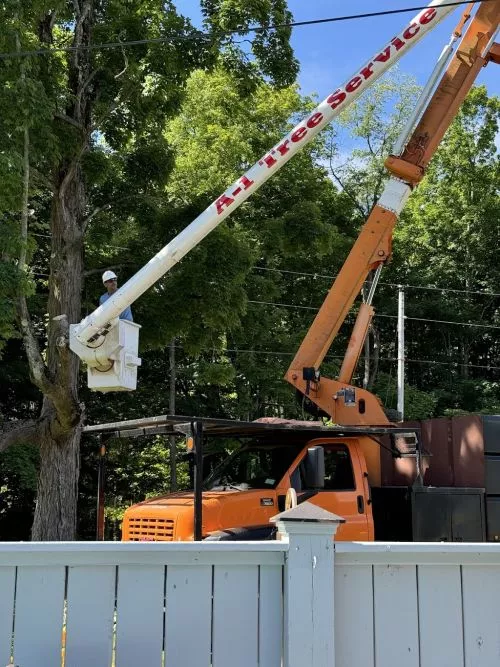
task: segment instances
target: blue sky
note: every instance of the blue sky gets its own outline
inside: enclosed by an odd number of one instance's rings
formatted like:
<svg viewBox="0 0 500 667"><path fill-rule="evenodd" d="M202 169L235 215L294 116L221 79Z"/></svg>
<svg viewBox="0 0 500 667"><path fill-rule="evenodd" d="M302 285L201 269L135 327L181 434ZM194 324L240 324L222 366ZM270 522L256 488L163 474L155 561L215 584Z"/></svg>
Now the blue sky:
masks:
<svg viewBox="0 0 500 667"><path fill-rule="evenodd" d="M303 94L317 93L322 100L345 81L397 32L418 12L413 11L406 14L318 25L298 27L293 29L292 44L301 67L299 81ZM371 0L352 0L348 3L340 3L333 0L287 0L296 21L326 18L348 14L394 9L427 4L408 0L385 0L375 3ZM443 22L415 46L413 50L400 60L399 71L413 75L420 85L425 83L443 46L447 43L451 34L461 15L462 8L458 7ZM498 65L490 64L478 77L477 82L486 85L490 95L500 95L500 73ZM199 0L174 0L179 12L190 17L195 24L200 26Z"/></svg>

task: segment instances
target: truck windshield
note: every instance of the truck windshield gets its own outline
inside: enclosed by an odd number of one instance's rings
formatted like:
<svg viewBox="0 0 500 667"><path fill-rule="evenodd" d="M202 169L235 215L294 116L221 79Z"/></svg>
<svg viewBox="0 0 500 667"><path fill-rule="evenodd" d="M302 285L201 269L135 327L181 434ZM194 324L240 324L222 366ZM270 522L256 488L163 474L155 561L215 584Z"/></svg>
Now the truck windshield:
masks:
<svg viewBox="0 0 500 667"><path fill-rule="evenodd" d="M264 489L275 488L303 447L302 445L267 445L263 446L249 445L237 451L231 456L222 462L205 481L204 488L208 490L234 488L242 489Z"/></svg>

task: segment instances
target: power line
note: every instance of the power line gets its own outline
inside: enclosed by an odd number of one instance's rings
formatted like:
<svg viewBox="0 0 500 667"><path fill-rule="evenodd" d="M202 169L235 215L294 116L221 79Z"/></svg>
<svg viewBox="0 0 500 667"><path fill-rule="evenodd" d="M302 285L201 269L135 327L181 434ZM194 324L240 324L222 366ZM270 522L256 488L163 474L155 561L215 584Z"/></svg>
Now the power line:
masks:
<svg viewBox="0 0 500 667"><path fill-rule="evenodd" d="M483 324L452 321L448 321L432 319L404 316L405 321L414 321L431 323L451 325L463 326L475 328L500 329L500 326ZM375 313L375 317L381 317L386 318L397 319L397 315L392 315L377 313Z"/></svg>
<svg viewBox="0 0 500 667"><path fill-rule="evenodd" d="M499 366L486 365L470 364L466 364L458 362L446 362L440 361L430 360L408 359L410 358L404 360L409 363L413 363L433 365L453 366L467 368L471 368L491 370L500 370ZM398 361L395 357L392 361Z"/></svg>
<svg viewBox="0 0 500 667"><path fill-rule="evenodd" d="M424 318L405 316L405 321L412 321L438 324L442 324L467 327L499 330L500 326L476 323L440 320L428 318ZM257 300L248 300L247 303L254 305L263 305L287 308L297 310L309 310L317 312L319 309L313 306L304 306L279 302L272 302ZM397 315L393 315L380 313L375 313L375 317L378 318L397 319ZM33 274L38 277L48 276L48 274L40 273Z"/></svg>
<svg viewBox="0 0 500 667"><path fill-rule="evenodd" d="M30 235L33 236L52 239L51 238L53 237L49 234L46 234L30 232ZM107 244L107 247L111 249L116 249L121 250L130 251L130 248L112 245Z"/></svg>
<svg viewBox="0 0 500 667"><path fill-rule="evenodd" d="M347 21L387 16L418 11L428 9L428 4L390 10L386 10L318 19L266 25L255 25L243 30L237 29L218 32L217 37L261 32L265 31ZM49 55L53 53L100 50L129 47L152 44L161 44L173 40L170 36L137 40L119 41L85 45L61 47L44 48L27 51L17 51L0 53L0 60L13 58ZM179 40L198 39L203 36L210 40L214 35L197 31L196 35L181 35L175 36L175 41ZM469 0L455 0L440 5L440 7L451 7L469 4ZM497 0L482 0L486 2L494 2Z"/></svg>
<svg viewBox="0 0 500 667"><path fill-rule="evenodd" d="M408 285L393 283L379 283L389 286L406 288L420 290L426 290L442 292L450 292L454 293L467 294L480 295L492 297L500 297L500 293L496 293L487 291L475 290L468 290L452 288L444 288L436 286L424 286Z"/></svg>
<svg viewBox="0 0 500 667"><path fill-rule="evenodd" d="M268 305L296 309L311 310L316 311L319 309L312 306L305 306L275 302L271 302L255 300L248 300L247 303L253 304Z"/></svg>
<svg viewBox="0 0 500 667"><path fill-rule="evenodd" d="M385 282L380 281L379 285L408 289L425 290L444 292L448 292L479 295L494 297L500 297L500 293L496 293L488 291L458 289L454 288L447 288L436 286L420 286L408 284ZM335 280L338 275L333 275L308 272L301 272L282 269L277 269L265 267L254 267L254 270L273 272L300 276L305 277L322 278L330 280Z"/></svg>
<svg viewBox="0 0 500 667"><path fill-rule="evenodd" d="M496 330L500 329L500 326L475 323L471 323L454 321L448 321L426 318L422 318L405 316L405 321L413 321L460 326L465 326L475 328L496 329ZM248 300L247 303L254 304L282 307L293 309L299 309L312 310L317 312L319 309L312 306L303 306L278 302L271 302L255 300ZM375 313L375 317L397 319L397 315L384 314L380 313Z"/></svg>
<svg viewBox="0 0 500 667"><path fill-rule="evenodd" d="M500 370L500 366L472 364L467 364L451 361L447 362L434 360L418 359L405 358L405 362L426 365L431 365L450 366L491 370ZM219 354L232 353L236 353L272 356L281 357L291 357L295 356L296 352L284 352L272 350L259 350L235 348L227 348L220 351ZM345 358L339 355L326 355L325 361L343 360ZM380 357L380 361L397 362L397 357ZM176 349L183 350L182 346L176 346ZM360 363L364 361L364 357L360 357Z"/></svg>

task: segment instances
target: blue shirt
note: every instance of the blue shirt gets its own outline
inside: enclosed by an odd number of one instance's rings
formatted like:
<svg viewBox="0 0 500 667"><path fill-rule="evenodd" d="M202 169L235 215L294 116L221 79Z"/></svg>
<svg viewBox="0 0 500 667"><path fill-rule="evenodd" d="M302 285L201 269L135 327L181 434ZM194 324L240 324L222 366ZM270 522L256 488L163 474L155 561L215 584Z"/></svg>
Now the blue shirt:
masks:
<svg viewBox="0 0 500 667"><path fill-rule="evenodd" d="M130 306L129 306L119 315L119 319L126 320L133 322L133 318ZM106 292L106 293L101 296L99 300L99 305L101 305L107 301L112 295L111 295Z"/></svg>

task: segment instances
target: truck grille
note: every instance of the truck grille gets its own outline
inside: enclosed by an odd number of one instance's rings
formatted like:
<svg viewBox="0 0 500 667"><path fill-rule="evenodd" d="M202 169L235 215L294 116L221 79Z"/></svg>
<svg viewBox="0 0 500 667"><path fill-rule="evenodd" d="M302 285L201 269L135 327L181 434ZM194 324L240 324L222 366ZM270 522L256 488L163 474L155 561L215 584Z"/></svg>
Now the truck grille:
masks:
<svg viewBox="0 0 500 667"><path fill-rule="evenodd" d="M172 541L174 534L174 520L170 519L139 517L132 517L128 519L129 535L129 541Z"/></svg>

